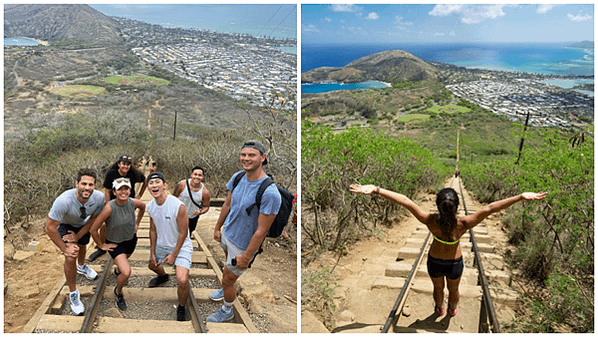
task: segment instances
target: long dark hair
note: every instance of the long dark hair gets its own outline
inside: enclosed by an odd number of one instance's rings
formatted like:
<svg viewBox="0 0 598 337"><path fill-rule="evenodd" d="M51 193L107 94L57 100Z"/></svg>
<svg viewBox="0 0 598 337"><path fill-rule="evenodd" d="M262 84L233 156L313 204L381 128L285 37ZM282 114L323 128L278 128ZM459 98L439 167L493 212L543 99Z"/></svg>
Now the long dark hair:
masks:
<svg viewBox="0 0 598 337"><path fill-rule="evenodd" d="M459 199L457 194L455 190L451 188L442 189L437 195L436 203L439 213L436 219L437 223L440 225L442 232L446 239L452 240L451 234L453 229L457 222L457 218L456 215L459 203Z"/></svg>

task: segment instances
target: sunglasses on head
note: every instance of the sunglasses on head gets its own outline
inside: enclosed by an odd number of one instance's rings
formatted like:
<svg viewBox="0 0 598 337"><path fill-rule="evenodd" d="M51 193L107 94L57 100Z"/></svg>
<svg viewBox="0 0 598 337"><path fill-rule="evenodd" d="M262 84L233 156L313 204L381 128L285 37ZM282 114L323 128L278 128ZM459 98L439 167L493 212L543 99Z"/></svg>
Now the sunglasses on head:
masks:
<svg viewBox="0 0 598 337"><path fill-rule="evenodd" d="M254 141L247 141L244 143L244 147L246 145L251 146L256 145Z"/></svg>
<svg viewBox="0 0 598 337"><path fill-rule="evenodd" d="M81 206L80 209L81 213L80 217L81 219L85 219L87 216L86 210L85 206Z"/></svg>
<svg viewBox="0 0 598 337"><path fill-rule="evenodd" d="M115 182L118 184L125 182L130 182L130 179L128 178L123 177L115 179Z"/></svg>

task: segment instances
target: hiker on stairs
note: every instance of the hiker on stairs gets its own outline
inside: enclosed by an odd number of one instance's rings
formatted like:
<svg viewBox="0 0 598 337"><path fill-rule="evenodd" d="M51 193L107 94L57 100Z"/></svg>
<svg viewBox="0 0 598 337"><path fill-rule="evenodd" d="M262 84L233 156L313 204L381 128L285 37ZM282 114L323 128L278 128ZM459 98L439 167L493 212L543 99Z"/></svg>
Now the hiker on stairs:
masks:
<svg viewBox="0 0 598 337"><path fill-rule="evenodd" d="M279 210L281 203L281 196L277 188L273 183L263 193L259 210L255 206L250 215L246 213L247 208L255 203L257 191L261 184L267 177L262 166L267 164L266 151L264 145L258 141L251 140L244 143L241 150L240 161L244 171L236 172L226 185L229 191L214 229L214 238L224 250L226 257L226 264L223 269L222 288L211 293L210 298L215 301L224 300L222 308L208 316L206 321L220 323L234 319L233 304L237 295L235 283L238 278L248 267L250 262L268 233L269 229ZM236 176L243 173L244 175L235 187L233 186Z"/></svg>
<svg viewBox="0 0 598 337"><path fill-rule="evenodd" d="M96 173L90 169L82 169L77 172L76 188L70 189L64 192L55 200L49 213L45 229L47 234L51 239L65 255L64 268L65 275L69 290L69 296L72 312L76 315L84 315L84 306L80 299L80 294L76 286L76 273L84 274L88 279L94 280L98 273L85 264L86 246L89 242L90 238L89 230L93 222L104 206L104 197L101 192L95 189Z"/></svg>
<svg viewBox="0 0 598 337"><path fill-rule="evenodd" d="M200 215L204 214L209 210L210 202L210 191L203 185L204 176L204 169L196 165L191 171L191 178L183 180L178 183L173 195L178 198L184 203L187 210L189 221L189 232L191 236L197 225Z"/></svg>
<svg viewBox="0 0 598 337"><path fill-rule="evenodd" d="M446 278L447 288L449 293L448 300L448 314L452 317L456 315L459 298L459 285L463 269L463 262L462 253L459 241L466 231L474 227L491 214L505 209L522 200L541 200L546 196L547 192L534 193L528 192L509 198L493 202L470 216L457 217L459 198L455 190L451 188L442 189L437 195L436 202L438 213L431 213L423 211L417 204L404 195L372 185L351 184L350 192L368 195L377 194L404 207L417 218L417 220L426 225L434 237L434 240L429 251L427 264L428 272L434 287L433 295L435 303L435 313L439 316L444 316L444 283Z"/></svg>
<svg viewBox="0 0 598 337"><path fill-rule="evenodd" d="M134 251L138 242L137 231L146 207L145 203L136 199L130 198L131 192L131 184L128 178L118 178L113 181L113 191L116 195L116 199L110 200L104 207L102 211L95 220L91 228L91 234L98 247L105 251L108 251L116 265L114 273L117 278L117 283L114 289L114 293L116 298L116 303L119 309L124 311L127 307L124 299L123 288L131 274L131 267L128 260ZM106 230L105 241L101 241L98 231L105 221ZM135 209L140 209L136 217L135 213Z"/></svg>
<svg viewBox="0 0 598 337"><path fill-rule="evenodd" d="M177 198L166 193L167 185L163 174L159 172L153 172L148 175L148 189L154 199L148 203L146 209L150 217L150 257L148 268L159 275L149 281L148 287L155 287L168 281L169 275L165 272L163 264L174 265L177 282L178 305L177 310L177 321L186 321L185 305L188 299L189 291L189 273L192 262L193 246L189 236L187 211L183 203Z"/></svg>

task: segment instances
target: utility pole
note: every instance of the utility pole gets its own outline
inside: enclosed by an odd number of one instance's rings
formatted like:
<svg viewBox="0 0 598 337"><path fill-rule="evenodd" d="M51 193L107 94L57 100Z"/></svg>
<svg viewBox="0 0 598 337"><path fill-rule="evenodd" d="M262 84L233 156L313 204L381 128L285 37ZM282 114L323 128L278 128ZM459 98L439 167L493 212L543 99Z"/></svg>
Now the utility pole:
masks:
<svg viewBox="0 0 598 337"><path fill-rule="evenodd" d="M176 133L177 117L177 111L175 110L174 128L173 137L173 142L176 138Z"/></svg>
<svg viewBox="0 0 598 337"><path fill-rule="evenodd" d="M524 142L524 136L526 132L529 120L530 114L530 110L528 109L525 123L522 135L520 142L519 149L518 157L515 163L516 166L517 164L518 166L521 155Z"/></svg>

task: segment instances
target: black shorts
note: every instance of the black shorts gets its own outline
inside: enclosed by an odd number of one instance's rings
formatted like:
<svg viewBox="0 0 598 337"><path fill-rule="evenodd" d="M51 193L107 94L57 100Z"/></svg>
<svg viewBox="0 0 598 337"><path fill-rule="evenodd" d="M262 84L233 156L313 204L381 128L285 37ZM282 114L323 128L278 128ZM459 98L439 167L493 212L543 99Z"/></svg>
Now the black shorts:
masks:
<svg viewBox="0 0 598 337"><path fill-rule="evenodd" d="M138 238L136 234L134 234L134 237L130 240L117 243L106 240L106 243L113 243L117 244L117 247L113 248L112 251L108 251L113 260L114 259L119 255L122 254L126 254L128 255L133 253L136 247L137 242Z"/></svg>
<svg viewBox="0 0 598 337"><path fill-rule="evenodd" d="M61 237L61 238L70 233L67 232L69 231L73 231L74 233L78 233L83 227L84 226L78 227L76 227L72 225L68 224L61 223L58 227L58 232L60 233ZM90 232L88 231L84 236L80 238L77 242L78 245L87 245L90 241ZM66 243L69 243L64 240L62 240Z"/></svg>
<svg viewBox="0 0 598 337"><path fill-rule="evenodd" d="M427 264L428 270L430 277L435 278L446 276L448 279L453 280L458 279L462 274L464 266L462 255L460 258L451 260L445 260L432 257L428 256Z"/></svg>
<svg viewBox="0 0 598 337"><path fill-rule="evenodd" d="M199 216L194 217L196 218L190 218L189 221L189 231L190 235L196 228L198 222Z"/></svg>

